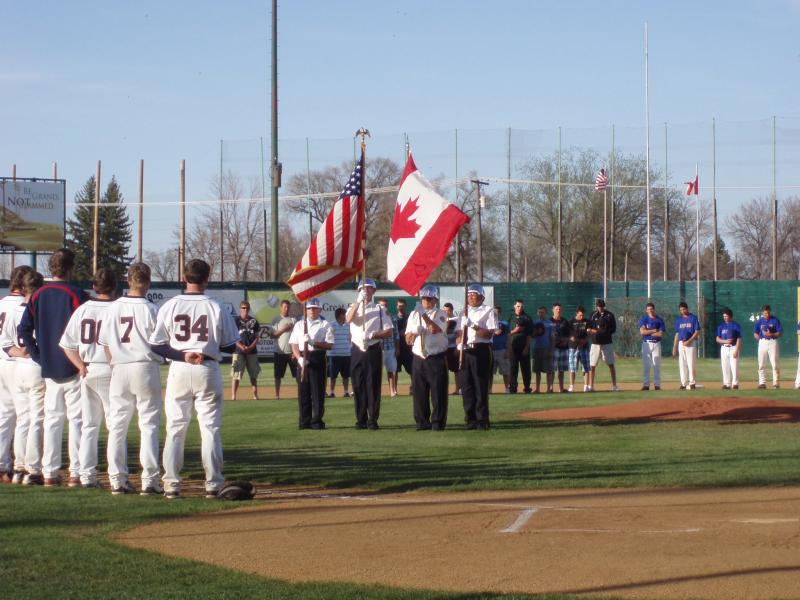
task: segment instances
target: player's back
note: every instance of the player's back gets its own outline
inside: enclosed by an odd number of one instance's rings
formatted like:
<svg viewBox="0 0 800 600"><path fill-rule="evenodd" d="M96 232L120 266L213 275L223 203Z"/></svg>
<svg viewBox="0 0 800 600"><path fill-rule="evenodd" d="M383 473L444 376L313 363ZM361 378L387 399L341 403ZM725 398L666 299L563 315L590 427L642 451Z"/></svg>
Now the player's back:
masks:
<svg viewBox="0 0 800 600"><path fill-rule="evenodd" d="M100 337L100 344L107 347L111 355L111 365L140 362L163 362L162 358L151 350L149 339L155 328L158 309L155 304L144 297L124 296L113 302L109 308L109 315Z"/></svg>
<svg viewBox="0 0 800 600"><path fill-rule="evenodd" d="M10 327L13 321L13 317L18 307L25 304L25 298L23 295L11 294L0 299L0 335L3 335L6 331L7 327ZM11 339L16 339L16 332Z"/></svg>
<svg viewBox="0 0 800 600"><path fill-rule="evenodd" d="M159 310L155 332L149 340L155 345L169 344L172 348L181 352L198 352L213 360L220 361L222 357L220 347L230 346L239 340L239 333L232 314L224 309L218 302L203 294L185 293L169 299Z"/></svg>
<svg viewBox="0 0 800 600"><path fill-rule="evenodd" d="M107 358L103 349L97 342L103 328L107 326L112 300L104 299L91 299L78 307L70 318L60 341L62 347L78 351L82 361L86 363L108 363Z"/></svg>

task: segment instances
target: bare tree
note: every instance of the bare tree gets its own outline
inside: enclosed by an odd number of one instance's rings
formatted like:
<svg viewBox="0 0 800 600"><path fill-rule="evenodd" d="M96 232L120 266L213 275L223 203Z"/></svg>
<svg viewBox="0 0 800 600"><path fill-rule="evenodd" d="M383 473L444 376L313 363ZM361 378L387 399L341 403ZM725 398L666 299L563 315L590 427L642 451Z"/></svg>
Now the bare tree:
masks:
<svg viewBox="0 0 800 600"><path fill-rule="evenodd" d="M159 251L146 250L144 253L144 262L150 266L154 281L167 281L172 282L178 280L178 271L177 267L178 257L178 250L175 248Z"/></svg>

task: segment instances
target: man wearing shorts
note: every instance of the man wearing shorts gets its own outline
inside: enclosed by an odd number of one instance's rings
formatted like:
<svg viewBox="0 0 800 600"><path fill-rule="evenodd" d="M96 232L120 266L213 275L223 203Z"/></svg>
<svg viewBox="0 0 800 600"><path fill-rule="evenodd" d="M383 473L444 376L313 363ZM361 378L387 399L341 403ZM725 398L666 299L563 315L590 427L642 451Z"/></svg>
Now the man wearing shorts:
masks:
<svg viewBox="0 0 800 600"><path fill-rule="evenodd" d="M390 390L390 396L395 398L398 394L397 384L398 370L398 359L400 352L398 326L398 319L394 315L390 315L393 328L393 332L391 336L387 337L382 340L383 357L383 364L386 371ZM387 298L380 298L379 303L387 314L389 314L389 307Z"/></svg>
<svg viewBox="0 0 800 600"><path fill-rule="evenodd" d="M334 341L333 348L328 352L329 364L330 392L326 395L330 398L335 397L335 385L337 376L341 375L342 379L344 397L349 397L350 361L350 349L351 343L350 326L345 321L346 310L340 307L335 310L335 320L331 325L334 335Z"/></svg>
<svg viewBox="0 0 800 600"><path fill-rule="evenodd" d="M280 315L273 320L271 325L272 329L270 335L275 341L273 358L274 362L274 372L276 399L280 399L281 380L285 375L287 364L289 367L293 378L296 378L297 372L296 362L292 358L291 348L289 342L289 338L296 321L294 318L289 316L290 302L287 300L282 300L280 307Z"/></svg>
<svg viewBox="0 0 800 600"><path fill-rule="evenodd" d="M258 376L260 372L260 366L258 361L257 346L260 330L260 326L257 320L249 314L250 308L249 302L241 301L239 309L239 315L235 317L235 322L239 331L240 341L236 343L236 349L233 355L231 366L232 400L236 400L238 390L242 374L247 370L252 387L253 400L258 400Z"/></svg>
<svg viewBox="0 0 800 600"><path fill-rule="evenodd" d="M547 308L541 305L537 310L537 314L538 320L534 322L532 329L533 340L532 344L533 354L533 369L535 377L535 388L533 393L540 393L541 379L543 373L547 379L552 371L552 354L551 343L552 323L547 316Z"/></svg>
<svg viewBox="0 0 800 600"><path fill-rule="evenodd" d="M583 374L583 392L587 392L589 387L589 374L590 370L588 338L587 328L588 322L585 317L585 310L583 306L577 306L575 317L570 322L569 353L569 361L570 383L567 391L573 393L578 363L582 366Z"/></svg>
<svg viewBox="0 0 800 600"><path fill-rule="evenodd" d="M590 368L589 391L594 391L595 385L596 368L601 358L607 363L610 372L612 383L612 391L619 391L616 380L615 358L612 337L616 330L616 321L614 315L605 308L605 302L602 298L596 301L596 309L589 318L589 326L587 330L593 337L590 353Z"/></svg>

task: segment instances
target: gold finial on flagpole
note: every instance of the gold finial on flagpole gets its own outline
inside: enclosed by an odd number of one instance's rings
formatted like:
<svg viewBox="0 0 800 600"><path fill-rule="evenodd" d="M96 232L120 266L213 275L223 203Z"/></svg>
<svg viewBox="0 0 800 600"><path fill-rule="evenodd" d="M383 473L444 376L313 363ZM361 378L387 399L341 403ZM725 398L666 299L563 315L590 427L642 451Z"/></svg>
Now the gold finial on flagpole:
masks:
<svg viewBox="0 0 800 600"><path fill-rule="evenodd" d="M363 151L366 145L365 140L366 137L372 137L368 129L362 127L355 132L354 137L361 137L361 145Z"/></svg>

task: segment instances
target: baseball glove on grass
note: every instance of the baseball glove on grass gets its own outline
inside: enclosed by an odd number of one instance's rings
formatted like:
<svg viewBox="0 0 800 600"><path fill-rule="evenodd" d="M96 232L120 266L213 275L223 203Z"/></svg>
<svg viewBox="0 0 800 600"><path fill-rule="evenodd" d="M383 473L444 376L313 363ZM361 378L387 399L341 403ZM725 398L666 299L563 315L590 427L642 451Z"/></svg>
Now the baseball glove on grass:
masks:
<svg viewBox="0 0 800 600"><path fill-rule="evenodd" d="M253 499L256 491L254 486L248 481L233 481L225 484L219 491L216 497L221 500L234 501L241 501Z"/></svg>

